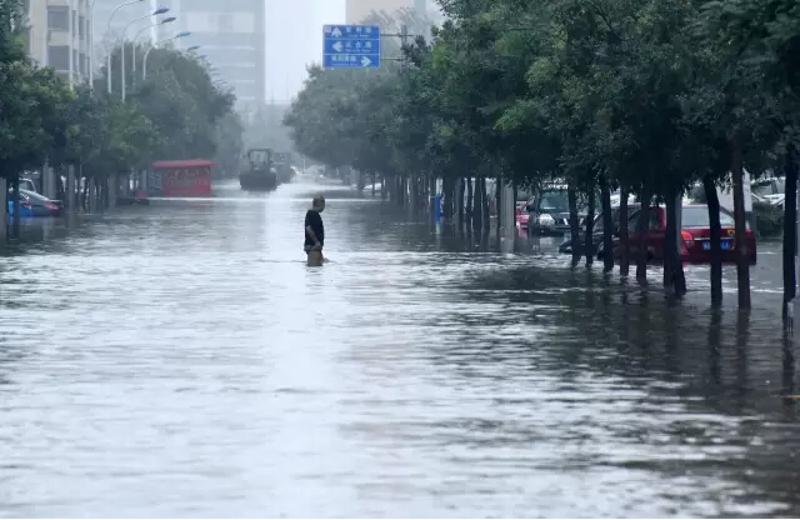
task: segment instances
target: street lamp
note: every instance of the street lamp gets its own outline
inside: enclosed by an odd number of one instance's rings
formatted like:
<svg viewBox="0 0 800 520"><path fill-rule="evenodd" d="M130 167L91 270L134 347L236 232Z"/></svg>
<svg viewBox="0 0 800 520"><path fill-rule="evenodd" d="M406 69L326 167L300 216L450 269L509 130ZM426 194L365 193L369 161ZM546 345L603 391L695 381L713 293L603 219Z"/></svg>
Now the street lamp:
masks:
<svg viewBox="0 0 800 520"><path fill-rule="evenodd" d="M127 31L130 27L132 25L142 20L168 12L170 8L162 7L150 13L136 18L132 20L124 27L122 32L121 55L121 98L123 102L126 100L126 84L125 55L126 37Z"/></svg>
<svg viewBox="0 0 800 520"><path fill-rule="evenodd" d="M116 6L109 17L106 34L110 34L112 21L117 12L123 8L132 5L143 2L145 0L129 0ZM107 91L110 96L112 92L111 65L111 51L110 49L107 59ZM92 8L95 6L93 1Z"/></svg>
<svg viewBox="0 0 800 520"><path fill-rule="evenodd" d="M142 33L156 27L174 22L177 18L173 16L164 19L154 24L141 28L132 39L133 53L133 71L135 76L137 69L137 65L136 44Z"/></svg>
<svg viewBox="0 0 800 520"><path fill-rule="evenodd" d="M89 45L89 87L92 92L94 89L94 68L95 64L94 55L94 7L97 0L92 0L90 4L90 14L88 39Z"/></svg>
<svg viewBox="0 0 800 520"><path fill-rule="evenodd" d="M146 80L147 74L147 63L149 55L153 48L160 43L174 40L187 37L191 35L191 32L182 32L175 35L175 36L158 41L154 46L150 47L143 57L143 81Z"/></svg>

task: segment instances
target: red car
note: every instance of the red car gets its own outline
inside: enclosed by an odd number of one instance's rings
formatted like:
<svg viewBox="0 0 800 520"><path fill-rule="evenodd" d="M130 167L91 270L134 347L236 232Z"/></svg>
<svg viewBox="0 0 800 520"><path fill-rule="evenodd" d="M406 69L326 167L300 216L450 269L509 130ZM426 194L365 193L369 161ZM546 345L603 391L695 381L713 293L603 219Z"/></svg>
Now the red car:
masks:
<svg viewBox="0 0 800 520"><path fill-rule="evenodd" d="M680 251L682 261L692 263L710 263L711 259L710 228L708 210L705 205L687 205L682 207ZM667 223L666 211L664 207L651 207L650 227L645 239L649 260L664 261L664 245ZM735 225L733 215L725 209L720 210L722 261L730 263L735 262ZM637 230L640 210L635 210L629 218L630 241L629 249L632 259L639 253L639 234ZM757 254L755 235L748 225L746 232L747 249L751 264L756 264Z"/></svg>
<svg viewBox="0 0 800 520"><path fill-rule="evenodd" d="M519 229L523 229L527 230L529 225L530 215L524 205L521 207L518 205L516 209L516 224Z"/></svg>

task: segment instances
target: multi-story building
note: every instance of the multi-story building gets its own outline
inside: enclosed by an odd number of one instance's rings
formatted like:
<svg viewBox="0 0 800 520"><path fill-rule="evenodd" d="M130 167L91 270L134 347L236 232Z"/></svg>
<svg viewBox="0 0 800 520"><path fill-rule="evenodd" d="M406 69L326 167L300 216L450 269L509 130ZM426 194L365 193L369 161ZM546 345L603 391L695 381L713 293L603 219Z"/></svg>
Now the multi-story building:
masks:
<svg viewBox="0 0 800 520"><path fill-rule="evenodd" d="M172 15L177 17L176 22L164 27L155 38L162 39L176 32L191 32L189 37L174 41L178 48L200 46L198 53L203 54L219 79L231 87L236 95L239 110L251 111L262 105L267 99L265 83L266 75L265 0L159 0L156 5L170 7ZM157 3L153 0L151 8Z"/></svg>
<svg viewBox="0 0 800 520"><path fill-rule="evenodd" d="M90 0L30 0L27 2L28 32L27 48L31 58L41 65L54 68L58 74L72 85L89 80L90 73L91 50L91 9Z"/></svg>
<svg viewBox="0 0 800 520"><path fill-rule="evenodd" d="M151 6L148 0L118 8L124 2L120 0L93 0L94 4L93 15L95 30L94 44L103 47L101 50L103 54L108 46L113 42L117 42L122 36L122 31L132 20L141 19L151 12ZM137 26L147 25L148 21L145 17ZM111 17L116 9L116 14Z"/></svg>

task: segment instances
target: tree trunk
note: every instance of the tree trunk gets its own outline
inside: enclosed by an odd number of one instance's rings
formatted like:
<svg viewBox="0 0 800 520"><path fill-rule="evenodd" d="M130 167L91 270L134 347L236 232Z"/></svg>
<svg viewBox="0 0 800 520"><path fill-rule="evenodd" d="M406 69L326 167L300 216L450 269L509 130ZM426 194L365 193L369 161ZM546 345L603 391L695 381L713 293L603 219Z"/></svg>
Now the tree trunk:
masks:
<svg viewBox="0 0 800 520"><path fill-rule="evenodd" d="M466 211L465 211L468 223L472 221L474 216L474 191L472 179L471 177L467 177L465 181L467 184L467 194Z"/></svg>
<svg viewBox="0 0 800 520"><path fill-rule="evenodd" d="M490 229L490 223L489 204L490 200L488 195L486 179L485 177L481 177L480 187L482 202L481 210L483 215L483 220L482 218L484 224L483 229L485 235L489 235Z"/></svg>
<svg viewBox="0 0 800 520"><path fill-rule="evenodd" d="M612 272L614 265L613 244L614 222L612 213L610 189L606 175L600 175L601 200L603 219L603 253L604 273Z"/></svg>
<svg viewBox="0 0 800 520"><path fill-rule="evenodd" d="M483 193L480 188L482 183L482 177L476 177L475 182L475 186L473 194L474 198L472 206L473 218L473 229L476 235L481 234L483 230L483 206L484 202Z"/></svg>
<svg viewBox="0 0 800 520"><path fill-rule="evenodd" d="M464 178L459 178L458 183L458 192L456 201L458 214L458 221L459 227L463 227L465 223L466 212L465 209L465 198L466 183Z"/></svg>
<svg viewBox="0 0 800 520"><path fill-rule="evenodd" d="M7 186L8 182L6 178L0 175L0 205L3 209L0 213L0 241L5 242L8 237L8 188Z"/></svg>
<svg viewBox="0 0 800 520"><path fill-rule="evenodd" d="M595 215L595 207L596 201L594 179L591 179L588 186L587 192L588 202L587 215L585 225L584 250L586 267L591 268L593 264L594 256L593 234Z"/></svg>
<svg viewBox="0 0 800 520"><path fill-rule="evenodd" d="M636 279L642 284L647 284L647 263L648 259L647 238L649 227L651 194L647 188L642 188L641 207L638 222L637 231L638 235L637 239L638 243Z"/></svg>
<svg viewBox="0 0 800 520"><path fill-rule="evenodd" d="M621 185L620 190L619 230L619 244L620 266L620 275L626 278L629 274L630 265L629 232L629 214L628 199L629 193L626 185Z"/></svg>
<svg viewBox="0 0 800 520"><path fill-rule="evenodd" d="M376 182L377 182L375 173L373 173L372 176L372 181L371 194L373 198L375 197L376 193Z"/></svg>
<svg viewBox="0 0 800 520"><path fill-rule="evenodd" d="M75 213L75 205L76 200L75 195L75 173L76 169L74 166L70 165L67 170L67 177L64 201L66 206L69 213Z"/></svg>
<svg viewBox="0 0 800 520"><path fill-rule="evenodd" d="M577 193L573 185L571 183L568 187L569 219L572 247L572 254L571 267L574 269L580 261L581 256L580 239L580 230L577 203Z"/></svg>
<svg viewBox="0 0 800 520"><path fill-rule="evenodd" d="M713 306L717 306L721 305L723 300L722 283L722 261L721 238L720 209L720 204L715 182L711 176L707 175L703 179L704 188L709 215L710 233L711 269L710 275L711 289L711 301Z"/></svg>
<svg viewBox="0 0 800 520"><path fill-rule="evenodd" d="M742 148L738 140L734 138L730 141L731 149L731 169L733 177L733 187L735 230L735 253L737 269L738 293L739 308L746 309L751 308L749 258L749 252L745 238L746 232L746 221L743 180L744 178Z"/></svg>
<svg viewBox="0 0 800 520"><path fill-rule="evenodd" d="M666 232L664 240L664 285L666 289L672 292L679 297L683 296L686 291L685 277L680 252L680 242L679 217L678 213L680 209L679 199L679 195L676 189L672 188L668 190L666 204L667 223Z"/></svg>
<svg viewBox="0 0 800 520"><path fill-rule="evenodd" d="M496 217L496 229L498 240L501 235L501 231L503 223L501 206L502 208L502 201L503 179L501 174L498 174L496 181L495 195Z"/></svg>
<svg viewBox="0 0 800 520"><path fill-rule="evenodd" d="M90 211L89 204L89 196L90 192L91 180L89 177L83 177L83 187L80 191L81 204L82 210L85 213Z"/></svg>
<svg viewBox="0 0 800 520"><path fill-rule="evenodd" d="M796 282L795 259L797 248L797 197L798 167L794 148L791 144L787 149L784 168L785 176L785 188L783 244L783 279L784 295L783 315L785 322L788 318L789 305L796 296Z"/></svg>
<svg viewBox="0 0 800 520"><path fill-rule="evenodd" d="M445 219L449 219L454 213L454 207L455 201L452 195L452 186L453 182L451 178L447 177L443 177L443 182L442 191L443 189L444 200L442 206L442 214Z"/></svg>
<svg viewBox="0 0 800 520"><path fill-rule="evenodd" d="M383 201L387 200L388 193L389 187L386 181L386 177L382 175L382 181L381 198Z"/></svg>
<svg viewBox="0 0 800 520"><path fill-rule="evenodd" d="M19 239L20 234L19 230L20 224L20 201L19 174L15 174L12 179L13 197L13 212L12 233L13 239Z"/></svg>

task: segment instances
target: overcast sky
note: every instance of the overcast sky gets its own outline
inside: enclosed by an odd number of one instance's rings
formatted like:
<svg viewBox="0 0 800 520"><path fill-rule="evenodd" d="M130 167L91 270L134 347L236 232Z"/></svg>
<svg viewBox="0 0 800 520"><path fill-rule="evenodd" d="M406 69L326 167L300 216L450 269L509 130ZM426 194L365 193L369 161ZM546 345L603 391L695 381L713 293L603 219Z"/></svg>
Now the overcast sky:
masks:
<svg viewBox="0 0 800 520"><path fill-rule="evenodd" d="M345 17L345 0L266 0L266 40L267 80L266 85L267 101L273 98L278 102L287 101L299 91L306 76L306 66L311 63L320 63L322 53L322 28L323 24L344 23Z"/></svg>

